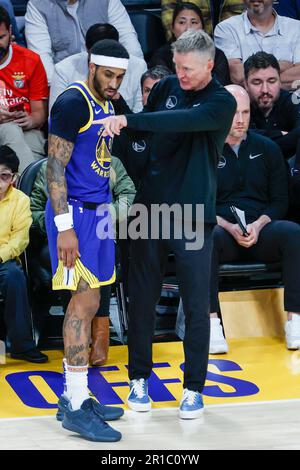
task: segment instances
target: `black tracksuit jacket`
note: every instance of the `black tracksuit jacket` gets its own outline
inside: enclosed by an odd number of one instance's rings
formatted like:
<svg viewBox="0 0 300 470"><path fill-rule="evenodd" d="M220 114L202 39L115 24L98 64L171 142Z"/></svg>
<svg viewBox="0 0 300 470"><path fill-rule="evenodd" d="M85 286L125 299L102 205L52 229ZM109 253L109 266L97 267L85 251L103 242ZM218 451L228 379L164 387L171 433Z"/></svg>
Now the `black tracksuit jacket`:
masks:
<svg viewBox="0 0 300 470"><path fill-rule="evenodd" d="M235 224L235 220L230 210L230 205L234 205L245 212L246 222L251 223L262 215L267 215L273 220L284 219L288 208L288 179L287 170L283 156L278 145L267 138L257 134L252 131L248 131L246 140L242 141L237 156L229 144L225 144L218 166L217 189L217 215Z"/></svg>
<svg viewBox="0 0 300 470"><path fill-rule="evenodd" d="M205 88L199 91L183 91L176 76L170 76L157 83L153 88L149 97L147 106L142 113L126 115L129 130L148 131L149 155L143 178L137 191L136 202L147 204L155 204L168 203L192 204L193 208L198 204L204 204L205 223L216 223L216 186L217 166L223 147L225 139L229 131L236 108L236 102L232 95L213 78Z"/></svg>

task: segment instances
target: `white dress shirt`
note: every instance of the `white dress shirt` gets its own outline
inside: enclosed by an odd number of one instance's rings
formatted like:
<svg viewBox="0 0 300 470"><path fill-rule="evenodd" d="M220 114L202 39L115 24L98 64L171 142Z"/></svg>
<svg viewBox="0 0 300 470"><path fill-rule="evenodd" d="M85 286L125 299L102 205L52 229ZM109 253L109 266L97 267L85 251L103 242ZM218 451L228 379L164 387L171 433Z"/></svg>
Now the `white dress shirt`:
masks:
<svg viewBox="0 0 300 470"><path fill-rule="evenodd" d="M274 12L276 17L273 27L267 33L263 33L257 30L251 23L246 12L229 18L219 23L215 28L214 37L216 47L222 49L228 59L241 59L244 63L249 56L259 51L263 51L274 55L278 61L288 61L295 64L300 62L300 21L278 15Z"/></svg>

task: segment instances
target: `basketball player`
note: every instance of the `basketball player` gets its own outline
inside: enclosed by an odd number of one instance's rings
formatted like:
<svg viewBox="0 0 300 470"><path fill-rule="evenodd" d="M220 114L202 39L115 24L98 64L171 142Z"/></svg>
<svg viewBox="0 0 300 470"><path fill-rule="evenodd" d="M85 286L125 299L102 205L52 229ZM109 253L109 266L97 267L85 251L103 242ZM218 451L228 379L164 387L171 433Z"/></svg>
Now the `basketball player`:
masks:
<svg viewBox="0 0 300 470"><path fill-rule="evenodd" d="M68 289L72 292L72 297L67 309L63 329L65 355L64 364L64 391L58 403L59 410L58 419L62 419L63 427L79 434L85 438L96 441L117 441L121 439L121 434L110 427L104 420L115 420L124 414L122 409L104 406L90 398L88 390L88 359L91 323L99 307L100 295L99 286L113 283L115 279L114 264L114 244L109 213L107 205L110 201L109 181L112 141L111 137L103 137L103 126L99 123L99 119L115 113L110 101L122 82L128 63L129 56L125 48L115 40L101 40L92 47L89 59L89 74L86 82L76 82L58 97L52 109L49 139L49 153L47 169L47 178L50 199L46 208L46 224L53 276L53 290Z"/></svg>

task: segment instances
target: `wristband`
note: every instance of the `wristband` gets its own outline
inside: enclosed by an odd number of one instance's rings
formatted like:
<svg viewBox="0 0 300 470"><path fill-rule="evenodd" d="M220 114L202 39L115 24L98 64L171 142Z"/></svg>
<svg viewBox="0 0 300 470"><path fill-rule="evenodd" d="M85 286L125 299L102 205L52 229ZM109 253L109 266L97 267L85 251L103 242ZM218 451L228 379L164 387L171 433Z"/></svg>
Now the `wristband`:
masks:
<svg viewBox="0 0 300 470"><path fill-rule="evenodd" d="M74 227L73 222L73 218L70 212L67 213L61 214L54 217L54 221L57 228L58 232L62 232L73 228Z"/></svg>

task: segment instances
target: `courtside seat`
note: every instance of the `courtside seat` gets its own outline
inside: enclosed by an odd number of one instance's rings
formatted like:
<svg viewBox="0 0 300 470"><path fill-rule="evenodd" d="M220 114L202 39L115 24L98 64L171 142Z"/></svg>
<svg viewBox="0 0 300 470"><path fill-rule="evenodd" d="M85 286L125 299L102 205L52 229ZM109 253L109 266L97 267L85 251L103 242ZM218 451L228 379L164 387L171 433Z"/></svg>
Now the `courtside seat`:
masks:
<svg viewBox="0 0 300 470"><path fill-rule="evenodd" d="M130 18L138 36L146 62L148 62L156 50L163 45L166 41L160 15L158 12L154 12L149 10L138 10L134 9L128 11Z"/></svg>
<svg viewBox="0 0 300 470"><path fill-rule="evenodd" d="M236 262L230 263L221 264L219 268L219 275L220 291L231 291L257 289L282 287L282 282L281 263L277 262L271 263L247 262ZM179 290L175 274L164 279L162 295L166 296L175 296L179 295Z"/></svg>
<svg viewBox="0 0 300 470"><path fill-rule="evenodd" d="M15 16L24 16L26 12L27 4L29 0L11 0L12 5L14 10Z"/></svg>
<svg viewBox="0 0 300 470"><path fill-rule="evenodd" d="M28 196L30 196L37 175L41 167L41 166L46 159L47 158L44 158L33 162L26 168L25 169L21 175L18 182L18 189L25 193Z"/></svg>

